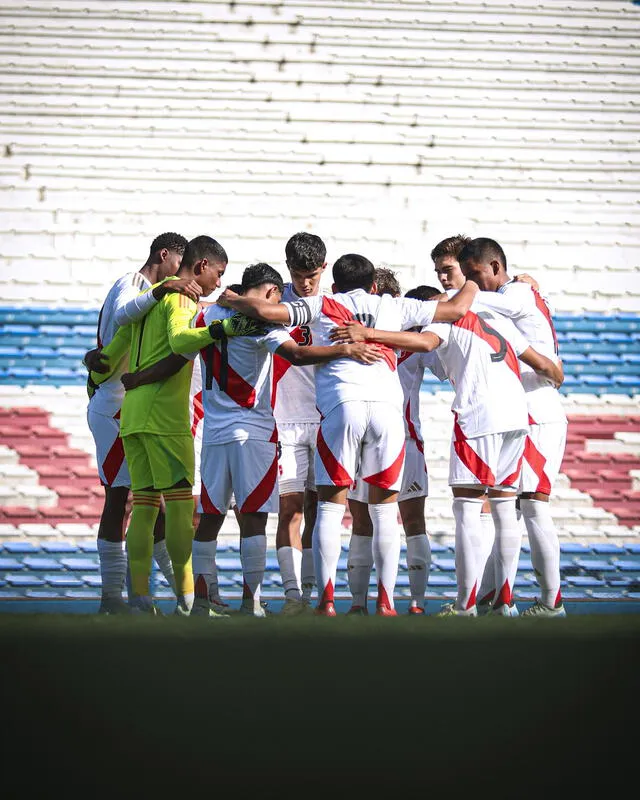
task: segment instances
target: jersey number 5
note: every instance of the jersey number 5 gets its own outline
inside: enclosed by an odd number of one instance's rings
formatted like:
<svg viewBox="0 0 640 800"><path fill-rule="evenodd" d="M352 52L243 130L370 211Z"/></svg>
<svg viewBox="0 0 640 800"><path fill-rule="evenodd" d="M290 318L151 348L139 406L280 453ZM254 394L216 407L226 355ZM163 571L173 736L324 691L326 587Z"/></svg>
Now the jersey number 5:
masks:
<svg viewBox="0 0 640 800"><path fill-rule="evenodd" d="M508 348L507 342L499 332L493 328L480 316L478 316L479 323L487 337L488 341L496 350L490 357L492 362L499 362L504 360L507 354Z"/></svg>

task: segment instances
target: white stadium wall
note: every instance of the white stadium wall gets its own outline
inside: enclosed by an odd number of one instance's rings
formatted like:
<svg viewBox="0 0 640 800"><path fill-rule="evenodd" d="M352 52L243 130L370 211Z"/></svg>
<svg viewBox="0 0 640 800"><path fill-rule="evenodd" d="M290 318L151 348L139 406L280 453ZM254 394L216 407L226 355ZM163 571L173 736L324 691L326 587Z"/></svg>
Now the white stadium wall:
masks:
<svg viewBox="0 0 640 800"><path fill-rule="evenodd" d="M189 237L206 232L222 241L230 256L229 281L236 280L246 264L262 259L283 270L284 241L296 230L316 231L327 242L329 263L344 252L360 252L399 271L403 289L433 280L429 252L438 239L460 232L493 237L504 245L512 270L533 272L559 310L636 311L640 309L639 87L640 57L637 44L640 7L630 2L450 2L152 2L96 0L5 2L0 10L0 241L0 292L5 302L98 306L111 282L123 272L141 267L155 234L174 229Z"/></svg>

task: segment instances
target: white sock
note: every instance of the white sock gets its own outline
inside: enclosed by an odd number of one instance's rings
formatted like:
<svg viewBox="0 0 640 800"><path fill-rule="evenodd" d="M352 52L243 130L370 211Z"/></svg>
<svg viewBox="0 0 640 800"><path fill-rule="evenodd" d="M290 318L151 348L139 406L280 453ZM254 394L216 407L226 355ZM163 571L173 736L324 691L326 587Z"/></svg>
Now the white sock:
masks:
<svg viewBox="0 0 640 800"><path fill-rule="evenodd" d="M482 545L482 530L480 518L483 498L454 497L452 505L455 522L455 563L457 586L457 597L455 606L457 610L466 610L473 607L477 601L476 595L479 578L478 567L479 555Z"/></svg>
<svg viewBox="0 0 640 800"><path fill-rule="evenodd" d="M411 596L411 605L416 605L423 608L431 563L431 550L429 540L425 532L406 537L407 550L406 557L409 574L409 581Z"/></svg>
<svg viewBox="0 0 640 800"><path fill-rule="evenodd" d="M561 604L560 577L560 546L556 528L552 518L550 507L548 502L530 499L520 499L520 505L531 549L531 559L540 587L541 594L540 601L545 605L552 608Z"/></svg>
<svg viewBox="0 0 640 800"><path fill-rule="evenodd" d="M496 593L493 604L495 609L504 604L510 605L512 601L513 586L515 582L522 540L522 528L517 518L516 509L516 499L514 495L513 497L490 498L492 514L495 526L494 569Z"/></svg>
<svg viewBox="0 0 640 800"><path fill-rule="evenodd" d="M313 548L303 548L302 552L301 573L301 580L302 596L303 600L308 601L311 599L312 592L315 585L315 574L313 552Z"/></svg>
<svg viewBox="0 0 640 800"><path fill-rule="evenodd" d="M194 540L192 543L192 568L194 577L195 591L195 597L199 600L207 600L217 597L217 575L216 564L217 540L209 541L202 541Z"/></svg>
<svg viewBox="0 0 640 800"><path fill-rule="evenodd" d="M373 552L378 582L377 605L384 604L393 610L394 606L394 594L398 571L401 545L401 535L398 523L398 502L392 503L372 504L368 506L373 528Z"/></svg>
<svg viewBox="0 0 640 800"><path fill-rule="evenodd" d="M482 512L480 518L482 533L482 538L479 555L478 573L480 577L480 584L477 593L477 603L492 601L495 595L494 562L493 548L495 539L495 528L491 512Z"/></svg>
<svg viewBox="0 0 640 800"><path fill-rule="evenodd" d="M105 539L97 538L97 548L102 586L101 593L103 598L122 598L127 569L127 560L124 542L112 542Z"/></svg>
<svg viewBox="0 0 640 800"><path fill-rule="evenodd" d="M266 560L266 534L242 538L240 554L243 572L243 600L253 600L254 609L260 607L260 590L264 575Z"/></svg>
<svg viewBox="0 0 640 800"><path fill-rule="evenodd" d="M352 605L366 607L371 573L373 566L373 558L372 537L358 535L352 533L350 540L347 565L349 590L352 596Z"/></svg>
<svg viewBox="0 0 640 800"><path fill-rule="evenodd" d="M334 596L337 567L341 550L342 519L346 508L342 504L338 504L327 501L319 500L317 507L317 515L313 533L313 546L315 573L318 590L318 605L322 606L325 602L334 602Z"/></svg>
<svg viewBox="0 0 640 800"><path fill-rule="evenodd" d="M285 597L299 600L302 598L301 581L302 551L290 546L284 546L277 549L277 557L279 565Z"/></svg>
<svg viewBox="0 0 640 800"><path fill-rule="evenodd" d="M167 548L165 539L154 543L153 548L153 557L174 593L176 593L176 586L172 563Z"/></svg>

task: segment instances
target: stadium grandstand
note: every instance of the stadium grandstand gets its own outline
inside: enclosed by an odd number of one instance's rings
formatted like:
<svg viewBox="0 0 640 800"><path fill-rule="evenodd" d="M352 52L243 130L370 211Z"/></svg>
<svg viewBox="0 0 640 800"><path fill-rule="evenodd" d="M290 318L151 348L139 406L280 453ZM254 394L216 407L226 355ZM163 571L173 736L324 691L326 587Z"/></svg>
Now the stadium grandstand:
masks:
<svg viewBox="0 0 640 800"><path fill-rule="evenodd" d="M97 312L116 278L143 265L151 239L163 231L212 235L224 245L230 260L224 284L238 281L246 264L265 261L285 273L284 244L295 231L315 232L326 242L329 265L345 252L357 252L396 271L404 292L418 284L437 284L429 252L440 239L457 233L495 238L506 249L510 273L529 273L552 304L566 378L561 390L570 422L567 449L551 507L561 540L564 598L640 599L640 102L639 4L620 0L604 3L587 0L413 2L409 0L225 1L7 0L0 9L0 298L0 600L95 599L101 596L95 537L103 499L87 416L85 352L96 345ZM455 594L451 493L447 483L452 394L450 385L425 376L420 401L431 487L426 512L434 559L428 592L442 600ZM230 511L219 540L220 587L231 597L242 593L237 522ZM515 596L532 600L538 585L524 546ZM282 596L277 560L269 552L264 597ZM170 597L166 581L157 573L157 596ZM400 597L409 583L404 563L397 583ZM271 514L267 534L273 548L277 519ZM344 552L338 589L346 590ZM349 515L344 520L344 549L350 533Z"/></svg>

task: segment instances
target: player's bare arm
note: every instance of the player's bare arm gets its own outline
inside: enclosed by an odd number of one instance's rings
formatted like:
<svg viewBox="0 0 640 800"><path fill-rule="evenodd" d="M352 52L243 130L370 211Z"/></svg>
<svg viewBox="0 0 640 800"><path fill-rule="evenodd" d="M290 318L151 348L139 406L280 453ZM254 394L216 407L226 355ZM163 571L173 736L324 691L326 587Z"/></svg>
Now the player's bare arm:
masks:
<svg viewBox="0 0 640 800"><path fill-rule="evenodd" d="M301 366L324 363L341 358L350 358L363 364L370 365L380 360L383 356L376 346L364 343L344 343L331 346L307 346L302 348L294 341L283 343L275 353L296 366Z"/></svg>
<svg viewBox="0 0 640 800"><path fill-rule="evenodd" d="M227 288L222 293L217 300L217 304L232 309L250 317L266 322L289 325L290 323L289 311L285 305L277 303L275 304L263 299L254 297L248 297L238 294Z"/></svg>
<svg viewBox="0 0 640 800"><path fill-rule="evenodd" d="M554 384L557 388L562 385L564 378L563 366L560 360L557 364L551 359L541 354L533 348L529 346L519 357L522 361L531 367L540 375L546 378Z"/></svg>
<svg viewBox="0 0 640 800"><path fill-rule="evenodd" d="M472 281L466 281L462 288L452 297L446 302L438 301L433 320L435 322L440 322L455 323L460 319L468 312L479 289L478 285Z"/></svg>
<svg viewBox="0 0 640 800"><path fill-rule="evenodd" d="M374 342L378 344L382 344L395 349L401 349L412 352L431 352L439 346L442 340L436 335L430 332L394 331L386 331L374 328L368 328L355 321L348 321L345 325L336 327L329 336L332 340L338 342Z"/></svg>
<svg viewBox="0 0 640 800"><path fill-rule="evenodd" d="M189 360L178 354L171 354L152 365L146 368L136 372L124 373L121 377L121 381L127 391L150 383L154 383L169 378L178 372Z"/></svg>

